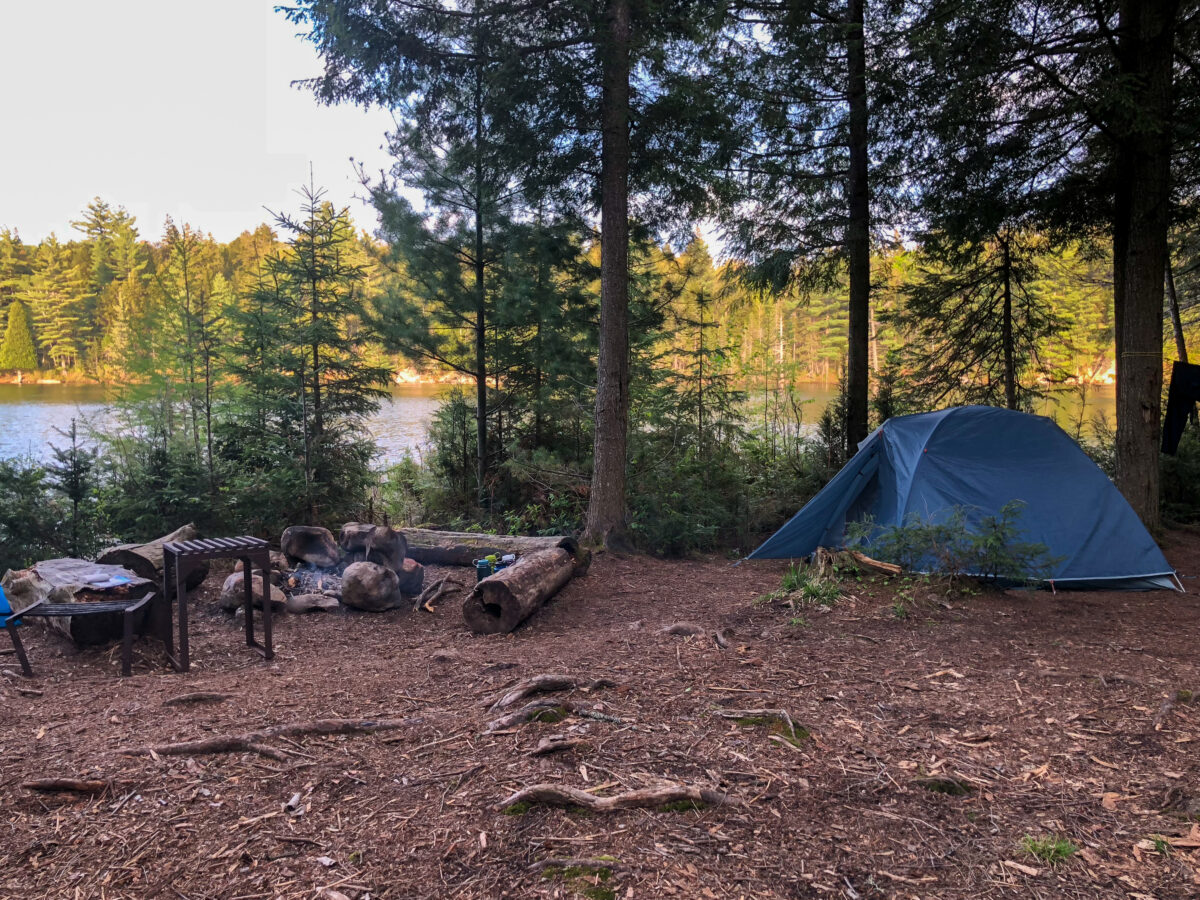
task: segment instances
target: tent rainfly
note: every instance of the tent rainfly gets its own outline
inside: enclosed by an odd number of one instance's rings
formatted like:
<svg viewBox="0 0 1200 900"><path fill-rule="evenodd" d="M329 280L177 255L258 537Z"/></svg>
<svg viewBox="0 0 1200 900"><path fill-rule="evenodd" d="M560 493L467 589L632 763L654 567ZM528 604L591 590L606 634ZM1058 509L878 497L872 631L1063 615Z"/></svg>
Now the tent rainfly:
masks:
<svg viewBox="0 0 1200 900"><path fill-rule="evenodd" d="M922 521L942 521L957 508L966 510L968 523L996 514L1014 499L1025 504L1019 521L1023 541L1044 544L1056 561L1046 581L1052 586L1133 590L1182 589L1158 546L1117 488L1067 434L1046 417L990 407L968 406L889 419L860 444L857 454L807 505L748 558L803 558L820 547L844 547L846 523L871 519L876 530L903 525L917 515Z"/></svg>

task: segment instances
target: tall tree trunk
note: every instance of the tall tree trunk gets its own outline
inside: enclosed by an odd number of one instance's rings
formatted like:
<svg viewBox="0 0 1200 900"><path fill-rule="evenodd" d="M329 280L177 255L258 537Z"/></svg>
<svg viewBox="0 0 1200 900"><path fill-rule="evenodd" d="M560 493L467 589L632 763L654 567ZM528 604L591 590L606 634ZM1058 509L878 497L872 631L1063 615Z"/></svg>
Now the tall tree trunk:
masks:
<svg viewBox="0 0 1200 900"><path fill-rule="evenodd" d="M1004 362L1004 381L1006 408L1013 410L1017 409L1017 392L1013 327L1011 279L1012 275L1010 236L1006 235L1002 239L1003 319L1002 320L1002 339Z"/></svg>
<svg viewBox="0 0 1200 900"><path fill-rule="evenodd" d="M1122 0L1120 12L1121 67L1133 85L1133 107L1138 110L1137 127L1127 126L1122 136L1127 149L1127 171L1117 171L1117 180L1129 184L1129 213L1122 295L1116 298L1119 302L1121 323L1117 393L1117 485L1147 526L1156 526L1160 523L1158 459L1161 425L1163 279L1168 257L1173 53L1177 0Z"/></svg>
<svg viewBox="0 0 1200 900"><path fill-rule="evenodd" d="M628 210L630 55L631 19L630 0L608 0L606 34L601 42L603 77L601 105L602 146L601 151L601 299L593 470L584 540L619 547L625 543L626 519L626 477L630 370L628 320L629 288L628 250L629 236Z"/></svg>
<svg viewBox="0 0 1200 900"><path fill-rule="evenodd" d="M476 454L477 502L481 508L487 503L486 482L488 464L487 417L486 313L486 294L484 248L483 191L483 168L482 147L483 125L482 72L477 68L475 74L474 146L475 152L475 174L474 267L476 311L475 328L475 356L477 406L476 410L477 450Z"/></svg>
<svg viewBox="0 0 1200 900"><path fill-rule="evenodd" d="M846 235L849 287L847 373L846 382L846 418L845 429L848 453L852 453L867 435L869 382L868 360L870 305L870 213L868 171L868 117L864 20L866 0L849 0L846 33L848 77L849 133L848 219Z"/></svg>

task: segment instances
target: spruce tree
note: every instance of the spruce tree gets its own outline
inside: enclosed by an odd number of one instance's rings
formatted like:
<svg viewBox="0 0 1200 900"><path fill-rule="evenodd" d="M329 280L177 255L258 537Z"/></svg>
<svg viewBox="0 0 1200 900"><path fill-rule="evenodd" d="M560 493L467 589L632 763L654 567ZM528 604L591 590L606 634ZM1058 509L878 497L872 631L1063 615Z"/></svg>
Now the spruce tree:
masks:
<svg viewBox="0 0 1200 900"><path fill-rule="evenodd" d="M32 371L38 367L35 341L28 311L21 301L17 300L12 302L8 309L7 325L3 342L0 346L0 370Z"/></svg>

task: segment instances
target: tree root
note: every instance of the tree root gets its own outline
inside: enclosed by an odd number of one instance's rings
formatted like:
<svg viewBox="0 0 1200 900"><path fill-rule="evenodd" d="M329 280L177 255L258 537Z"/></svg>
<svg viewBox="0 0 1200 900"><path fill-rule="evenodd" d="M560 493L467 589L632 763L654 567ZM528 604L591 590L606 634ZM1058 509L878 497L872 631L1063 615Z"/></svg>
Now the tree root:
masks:
<svg viewBox="0 0 1200 900"><path fill-rule="evenodd" d="M545 805L563 807L579 807L592 812L610 812L623 810L683 806L690 805L694 807L741 804L721 791L689 785L666 785L660 787L634 790L608 797L597 797L578 789L547 783L542 783L517 791L494 808L501 811L515 807L521 809L536 805Z"/></svg>
<svg viewBox="0 0 1200 900"><path fill-rule="evenodd" d="M513 706L536 693L546 693L579 689L584 690L594 690L613 686L613 682L604 678L582 684L573 678L563 675L545 674L520 681L489 706L490 711L499 711Z"/></svg>
<svg viewBox="0 0 1200 900"><path fill-rule="evenodd" d="M27 790L43 793L65 792L85 794L102 794L112 789L112 782L105 780L89 780L69 778L46 778L27 781L22 783L22 787Z"/></svg>
<svg viewBox="0 0 1200 900"><path fill-rule="evenodd" d="M195 704L222 702L231 698L232 695L214 692L201 691L177 696L163 701L162 706L179 706Z"/></svg>
<svg viewBox="0 0 1200 900"><path fill-rule="evenodd" d="M686 637L703 635L709 632L704 626L691 622L678 622L667 626L659 630L659 634L682 636Z"/></svg>
<svg viewBox="0 0 1200 900"><path fill-rule="evenodd" d="M528 753L532 756L544 756L573 749L587 745L587 741L577 738L572 738L562 734L556 734L541 738L535 749Z"/></svg>
<svg viewBox="0 0 1200 900"><path fill-rule="evenodd" d="M261 742L274 738L289 738L306 735L330 735L373 732L398 729L413 723L412 719L363 720L359 719L324 719L275 726L239 735L220 736L201 740L135 748L124 748L117 751L126 756L187 755L252 752L280 761L287 761L289 757L284 752L268 746Z"/></svg>
<svg viewBox="0 0 1200 900"><path fill-rule="evenodd" d="M553 858L536 861L528 866L527 870L531 872L538 872L548 869L579 870L607 870L614 871L623 870L627 868L622 862L613 859L593 858L575 858Z"/></svg>
<svg viewBox="0 0 1200 900"><path fill-rule="evenodd" d="M559 721L567 715L576 711L574 706L566 702L546 699L532 701L516 711L499 717L489 722L485 729L485 733L492 733L510 728L535 719L555 722Z"/></svg>

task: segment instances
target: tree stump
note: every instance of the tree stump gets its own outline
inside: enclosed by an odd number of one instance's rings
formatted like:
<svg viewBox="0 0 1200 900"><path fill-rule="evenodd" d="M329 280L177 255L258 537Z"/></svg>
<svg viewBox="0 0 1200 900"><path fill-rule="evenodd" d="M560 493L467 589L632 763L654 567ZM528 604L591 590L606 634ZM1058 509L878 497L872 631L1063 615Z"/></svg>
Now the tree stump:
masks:
<svg viewBox="0 0 1200 900"><path fill-rule="evenodd" d="M199 535L194 525L189 523L169 534L147 543L117 545L104 550L96 559L96 563L120 566L161 587L163 575L163 544L173 541L185 541L197 539ZM209 562L205 561L189 571L186 578L186 590L194 590L206 579L209 572Z"/></svg>
<svg viewBox="0 0 1200 900"><path fill-rule="evenodd" d="M467 626L476 634L508 633L512 631L565 585L575 573L576 561L570 552L561 546L532 552L520 558L516 563L477 583L463 604L463 613Z"/></svg>

